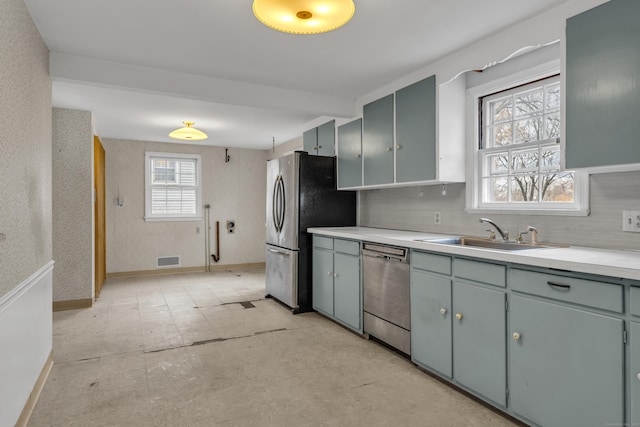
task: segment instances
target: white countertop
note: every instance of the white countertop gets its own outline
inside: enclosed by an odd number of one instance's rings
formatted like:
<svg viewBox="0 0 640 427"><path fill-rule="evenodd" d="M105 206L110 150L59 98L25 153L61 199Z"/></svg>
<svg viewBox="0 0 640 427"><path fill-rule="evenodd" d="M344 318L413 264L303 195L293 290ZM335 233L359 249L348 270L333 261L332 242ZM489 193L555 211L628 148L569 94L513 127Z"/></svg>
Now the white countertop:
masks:
<svg viewBox="0 0 640 427"><path fill-rule="evenodd" d="M319 227L307 229L309 233L356 240L372 242L457 255L461 255L489 260L501 261L532 266L536 266L629 279L640 280L640 251L630 250L614 250L573 246L562 248L533 248L529 250L507 251L465 246L450 245L416 241L423 239L434 239L446 237L454 237L458 235L417 232L363 227Z"/></svg>

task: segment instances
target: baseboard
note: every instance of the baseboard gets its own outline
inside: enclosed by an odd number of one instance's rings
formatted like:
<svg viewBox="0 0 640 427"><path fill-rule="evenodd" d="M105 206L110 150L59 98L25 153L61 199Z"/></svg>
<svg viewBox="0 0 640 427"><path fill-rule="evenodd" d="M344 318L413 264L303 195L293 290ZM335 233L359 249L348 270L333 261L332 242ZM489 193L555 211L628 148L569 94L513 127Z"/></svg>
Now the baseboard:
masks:
<svg viewBox="0 0 640 427"><path fill-rule="evenodd" d="M33 388L25 405L16 423L15 427L26 427L36 405L53 366L54 360L51 351Z"/></svg>
<svg viewBox="0 0 640 427"><path fill-rule="evenodd" d="M106 279L121 278L128 278L150 276L156 276L178 274L201 272L207 272L207 266L202 266L198 267L190 267L166 268L151 270L120 272L106 273ZM211 265L210 272L218 271L239 270L265 268L265 262L261 262L259 263L227 264L225 265Z"/></svg>
<svg viewBox="0 0 640 427"><path fill-rule="evenodd" d="M53 301L53 311L61 311L86 308L91 308L93 305L93 300L90 298L86 299L69 300L61 301Z"/></svg>

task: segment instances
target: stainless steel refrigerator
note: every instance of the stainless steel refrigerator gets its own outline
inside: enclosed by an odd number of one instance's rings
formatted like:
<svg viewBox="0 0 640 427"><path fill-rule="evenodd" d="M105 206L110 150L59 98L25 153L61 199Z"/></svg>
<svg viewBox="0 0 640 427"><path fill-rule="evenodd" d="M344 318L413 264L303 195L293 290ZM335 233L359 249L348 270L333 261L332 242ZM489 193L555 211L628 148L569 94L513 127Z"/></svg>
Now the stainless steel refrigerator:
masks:
<svg viewBox="0 0 640 427"><path fill-rule="evenodd" d="M272 297L289 306L294 313L312 311L311 249L311 236L306 231L309 227L332 226L351 226L356 224L356 193L351 191L336 191L336 157L312 156L304 152L296 152L281 158L268 161L267 169L266 244L266 287L267 297Z"/></svg>

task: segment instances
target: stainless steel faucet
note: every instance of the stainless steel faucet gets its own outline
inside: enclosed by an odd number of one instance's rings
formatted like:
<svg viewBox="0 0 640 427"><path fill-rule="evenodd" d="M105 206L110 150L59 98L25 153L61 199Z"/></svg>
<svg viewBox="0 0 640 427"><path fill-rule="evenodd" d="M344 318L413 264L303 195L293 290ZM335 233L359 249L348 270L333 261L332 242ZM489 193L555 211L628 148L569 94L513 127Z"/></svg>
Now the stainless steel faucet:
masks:
<svg viewBox="0 0 640 427"><path fill-rule="evenodd" d="M480 223L484 223L485 222L493 226L500 235L505 242L509 240L509 233L508 231L504 231L493 221L487 218L480 218Z"/></svg>

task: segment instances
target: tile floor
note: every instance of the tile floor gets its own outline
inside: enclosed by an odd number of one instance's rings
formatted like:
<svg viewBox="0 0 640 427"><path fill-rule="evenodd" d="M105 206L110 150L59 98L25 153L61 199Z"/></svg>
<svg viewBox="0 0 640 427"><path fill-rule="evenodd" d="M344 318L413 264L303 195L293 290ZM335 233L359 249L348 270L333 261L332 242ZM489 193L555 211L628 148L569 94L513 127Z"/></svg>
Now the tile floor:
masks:
<svg viewBox="0 0 640 427"><path fill-rule="evenodd" d="M54 366L28 426L395 426L511 426L511 422L427 375L403 358L374 342L363 339L315 313L294 315L275 301L264 298L264 270L246 270L107 281L94 308L53 313Z"/></svg>

